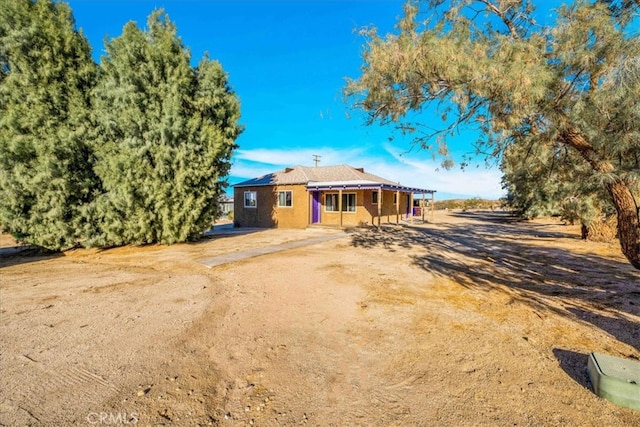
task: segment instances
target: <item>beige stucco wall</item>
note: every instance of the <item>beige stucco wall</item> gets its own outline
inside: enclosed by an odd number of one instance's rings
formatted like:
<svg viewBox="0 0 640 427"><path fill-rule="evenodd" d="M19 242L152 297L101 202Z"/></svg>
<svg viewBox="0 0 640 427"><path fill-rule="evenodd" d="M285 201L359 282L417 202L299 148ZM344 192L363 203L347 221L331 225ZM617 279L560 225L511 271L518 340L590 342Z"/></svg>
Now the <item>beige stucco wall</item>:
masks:
<svg viewBox="0 0 640 427"><path fill-rule="evenodd" d="M305 228L309 225L310 219L310 194L306 189L306 185L284 185L276 187L276 191L292 191L292 207L281 207L277 206L277 192L275 205L276 217L276 227L285 228Z"/></svg>
<svg viewBox="0 0 640 427"><path fill-rule="evenodd" d="M234 223L240 227L274 227L275 223L273 207L275 202L275 198L272 187L268 186L260 186L256 187L243 187L234 189ZM249 207L244 208L244 193L248 191L255 191L257 196L257 205L255 208Z"/></svg>
<svg viewBox="0 0 640 427"><path fill-rule="evenodd" d="M244 187L234 188L234 223L240 227L260 227L271 228L275 227L292 228L305 228L309 225L310 211L309 195L305 185L286 185L277 187L269 186ZM292 191L292 207L278 207L278 191ZM244 194L248 191L255 191L257 195L257 204L256 208L244 207Z"/></svg>

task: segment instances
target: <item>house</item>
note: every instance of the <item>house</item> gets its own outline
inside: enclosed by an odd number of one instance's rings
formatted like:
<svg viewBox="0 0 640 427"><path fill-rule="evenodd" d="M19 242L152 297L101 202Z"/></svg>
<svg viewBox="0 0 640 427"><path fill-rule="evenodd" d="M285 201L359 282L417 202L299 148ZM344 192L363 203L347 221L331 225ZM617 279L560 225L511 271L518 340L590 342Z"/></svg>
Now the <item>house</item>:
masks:
<svg viewBox="0 0 640 427"><path fill-rule="evenodd" d="M224 196L221 200L220 203L220 216L226 216L234 210L234 201L233 197Z"/></svg>
<svg viewBox="0 0 640 427"><path fill-rule="evenodd" d="M260 227L305 228L311 225L355 226L367 224L378 225L391 222L398 223L401 219L413 216L414 194L424 195L429 193L433 199L434 190L407 187L367 172L362 168L356 168L346 165L315 167L297 166L239 183L234 186L234 222L237 227Z"/></svg>

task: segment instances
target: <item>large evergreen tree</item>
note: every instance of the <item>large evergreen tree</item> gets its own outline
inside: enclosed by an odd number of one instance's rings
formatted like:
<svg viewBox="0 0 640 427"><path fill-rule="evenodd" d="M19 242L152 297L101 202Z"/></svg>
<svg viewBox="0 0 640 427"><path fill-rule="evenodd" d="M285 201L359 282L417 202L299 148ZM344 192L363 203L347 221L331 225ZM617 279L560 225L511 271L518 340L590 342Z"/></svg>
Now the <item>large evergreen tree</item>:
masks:
<svg viewBox="0 0 640 427"><path fill-rule="evenodd" d="M22 241L52 249L62 249L75 246L82 237L84 211L96 186L96 180L92 168L93 157L87 143L90 92L94 81L96 68L91 58L88 42L75 28L74 20L68 5L50 0L1 0L0 5L0 226L18 237Z"/></svg>
<svg viewBox="0 0 640 427"><path fill-rule="evenodd" d="M535 23L533 3L526 0L428 0L407 2L404 18L398 24L398 34L381 37L372 30L364 55L363 75L348 84L347 93L356 97L356 105L369 112L371 121L400 123L404 129L425 129L424 123L409 123L424 107L441 108L455 118L449 130L467 124L478 126L484 133L483 148L499 157L510 147L519 147L510 153L511 164L526 167L528 147L536 147L546 156L554 152L568 173L574 161L575 169L587 173L587 181L598 183L616 209L622 251L632 265L640 270L640 223L637 200L640 177L640 40L630 29L638 20L639 1L598 1L576 0L573 5L561 7L557 12L557 22L552 26L542 26ZM417 142L427 145L432 133ZM561 159L567 149L572 155Z"/></svg>
<svg viewBox="0 0 640 427"><path fill-rule="evenodd" d="M190 54L177 36L174 24L159 10L149 17L145 32L131 22L125 25L122 35L107 42L94 99L97 129L95 148L97 158L96 171L101 180L104 191L96 200L93 210L94 244L101 245L139 244L156 242L169 243L184 241L197 236L212 223L218 213L218 204L230 166L230 158L241 129L239 125L239 101L228 85L226 75L219 63L205 58L195 68L190 65Z"/></svg>

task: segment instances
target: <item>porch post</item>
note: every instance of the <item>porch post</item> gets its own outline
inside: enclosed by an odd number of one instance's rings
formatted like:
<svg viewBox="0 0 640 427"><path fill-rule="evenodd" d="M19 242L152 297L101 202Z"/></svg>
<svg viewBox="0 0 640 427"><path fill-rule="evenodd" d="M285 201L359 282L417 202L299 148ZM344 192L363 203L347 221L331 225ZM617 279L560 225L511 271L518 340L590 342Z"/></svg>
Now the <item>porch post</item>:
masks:
<svg viewBox="0 0 640 427"><path fill-rule="evenodd" d="M339 213L339 226L342 227L343 223L342 201L342 189L340 189L339 192L339 199L338 203Z"/></svg>
<svg viewBox="0 0 640 427"><path fill-rule="evenodd" d="M381 225L382 202L382 189L380 188L379 187L377 191L378 193L377 207L378 213L378 229L380 229Z"/></svg>
<svg viewBox="0 0 640 427"><path fill-rule="evenodd" d="M400 208L400 204L401 202L400 197L400 193L397 189L396 194L396 224L399 225L399 220L400 214L399 216Z"/></svg>
<svg viewBox="0 0 640 427"><path fill-rule="evenodd" d="M409 214L411 218L411 224L415 223L414 222L413 207L414 203L413 194L412 192L408 194L410 195L409 201L409 205L408 210L409 208Z"/></svg>
<svg viewBox="0 0 640 427"><path fill-rule="evenodd" d="M435 207L434 200L434 192L432 192L431 195L431 219L432 223L434 219L434 205Z"/></svg>

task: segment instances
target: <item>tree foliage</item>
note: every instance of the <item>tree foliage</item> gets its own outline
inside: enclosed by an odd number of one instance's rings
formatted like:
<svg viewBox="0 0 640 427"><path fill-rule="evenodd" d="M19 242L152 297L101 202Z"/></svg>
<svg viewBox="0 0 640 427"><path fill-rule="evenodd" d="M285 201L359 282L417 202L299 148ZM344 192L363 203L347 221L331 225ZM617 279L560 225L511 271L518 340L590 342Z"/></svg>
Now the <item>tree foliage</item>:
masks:
<svg viewBox="0 0 640 427"><path fill-rule="evenodd" d="M97 126L95 149L97 157L96 169L105 191L97 198L94 211L96 234L93 242L102 245L138 244L155 242L172 243L193 238L210 226L218 213L218 199L224 188L224 180L230 168L230 158L241 129L237 123L239 116L239 101L229 87L220 63L204 58L195 69L190 66L190 55L177 36L174 24L159 10L149 17L146 31L142 31L132 22L125 25L122 35L107 42L95 95L95 118Z"/></svg>
<svg viewBox="0 0 640 427"><path fill-rule="evenodd" d="M90 201L97 181L92 169L93 156L86 142L89 128L90 91L94 82L96 68L90 56L90 47L82 34L75 30L71 11L66 4L45 0L35 3L30 0L3 0L0 6L0 225L24 242L54 249L73 247L82 234L85 208Z"/></svg>
<svg viewBox="0 0 640 427"><path fill-rule="evenodd" d="M503 155L501 167L503 174L503 187L507 192L507 204L522 217L533 218L541 216L558 215L572 224L578 222L587 227L613 215L615 211L604 188L599 181L593 178L590 168L582 162L577 153L560 144L550 147L542 144L530 145L513 145L507 148Z"/></svg>
<svg viewBox="0 0 640 427"><path fill-rule="evenodd" d="M469 125L481 130L480 150L502 159L507 181L523 200L543 206L538 198L555 202L574 193L580 197L594 197L604 192L617 213L620 241L623 253L636 268L640 268L640 224L636 199L640 177L640 40L629 28L638 21L639 2L593 1L580 0L557 10L557 19L552 27L536 24L533 3L523 0L432 0L422 2L410 1L405 5L405 16L399 21L397 34L381 37L373 30L369 31L361 78L348 83L347 94L354 97L356 105L369 113L370 121L395 122L405 129L430 129L430 123L413 123L413 115L428 106L451 118L442 133L426 131L417 137L417 142L426 148L432 139L456 132L458 126ZM579 176L579 185L571 184Z"/></svg>
<svg viewBox="0 0 640 427"><path fill-rule="evenodd" d="M238 99L228 85L226 74L219 63L206 57L195 67L190 64L191 56L178 37L175 27L161 11L151 13L145 32L131 22L124 27L123 34L106 43L106 53L99 67L91 60L89 44L75 26L71 11L66 4L49 0L5 0L0 3L0 226L24 242L56 250L78 246L108 246L159 242L174 243L195 237L210 226L218 211L218 200L225 187L235 140L240 133Z"/></svg>

